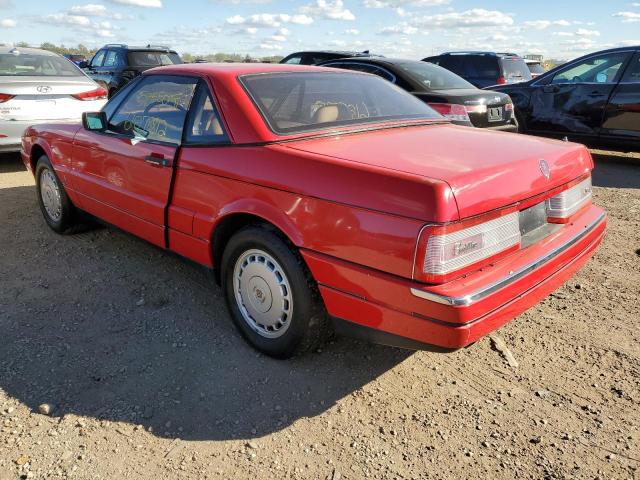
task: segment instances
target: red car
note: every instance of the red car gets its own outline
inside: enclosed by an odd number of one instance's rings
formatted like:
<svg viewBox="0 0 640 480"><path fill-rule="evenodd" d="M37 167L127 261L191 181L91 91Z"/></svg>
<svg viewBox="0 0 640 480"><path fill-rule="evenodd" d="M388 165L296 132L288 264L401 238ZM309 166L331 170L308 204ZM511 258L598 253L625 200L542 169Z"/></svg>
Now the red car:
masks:
<svg viewBox="0 0 640 480"><path fill-rule="evenodd" d="M271 356L287 357L317 345L337 325L381 342L426 348L455 349L469 345L538 302L573 275L588 260L604 236L607 215L591 202L591 155L582 145L454 126L415 97L374 75L306 66L245 64L190 64L151 69L116 95L100 112L84 114L83 125L39 125L24 132L22 156L25 164L35 175L38 197L45 220L57 233L69 230L80 209L151 242L216 270L236 325L252 345Z"/></svg>

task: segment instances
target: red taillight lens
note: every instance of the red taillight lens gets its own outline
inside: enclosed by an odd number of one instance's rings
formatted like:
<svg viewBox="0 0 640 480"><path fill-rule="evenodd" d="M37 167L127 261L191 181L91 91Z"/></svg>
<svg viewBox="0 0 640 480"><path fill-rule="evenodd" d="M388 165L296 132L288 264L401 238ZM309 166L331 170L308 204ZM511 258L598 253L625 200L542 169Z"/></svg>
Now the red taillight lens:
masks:
<svg viewBox="0 0 640 480"><path fill-rule="evenodd" d="M506 84L506 80L504 76L499 76L497 80L497 84L501 85Z"/></svg>
<svg viewBox="0 0 640 480"><path fill-rule="evenodd" d="M487 263L499 256L504 255L519 248L521 239L519 224L519 212L511 209L464 221L441 226L433 226L427 227L422 231L418 242L414 275L415 280L431 283L443 283L458 277Z"/></svg>
<svg viewBox="0 0 640 480"><path fill-rule="evenodd" d="M464 105L455 104L435 103L429 103L428 105L446 118L453 121L470 122L470 120L466 109Z"/></svg>
<svg viewBox="0 0 640 480"><path fill-rule="evenodd" d="M513 105L512 103L508 103L504 105L505 112L506 111L513 111L514 109Z"/></svg>
<svg viewBox="0 0 640 480"><path fill-rule="evenodd" d="M96 88L98 89L71 95L75 98L84 101L96 100L103 99L107 99L108 93L103 87Z"/></svg>
<svg viewBox="0 0 640 480"><path fill-rule="evenodd" d="M12 95L0 93L0 103L3 103L13 98L15 96L13 95Z"/></svg>

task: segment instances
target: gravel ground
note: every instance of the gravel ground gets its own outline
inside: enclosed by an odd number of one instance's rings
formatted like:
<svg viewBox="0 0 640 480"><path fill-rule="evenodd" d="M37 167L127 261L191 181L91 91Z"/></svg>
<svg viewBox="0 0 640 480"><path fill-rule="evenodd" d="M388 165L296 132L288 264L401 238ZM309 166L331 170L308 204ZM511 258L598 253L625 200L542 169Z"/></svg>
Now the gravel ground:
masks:
<svg viewBox="0 0 640 480"><path fill-rule="evenodd" d="M319 351L291 361L277 361L257 354L242 341L229 320L221 293L206 270L112 228L93 228L73 236L58 236L47 228L36 205L33 181L15 157L0 157L0 431L0 478L154 479L163 478L305 479L416 478L640 478L640 158L599 152L596 156L595 200L611 214L608 236L597 254L570 283L497 332L519 365L511 366L488 338L454 354L405 351L338 338Z"/></svg>

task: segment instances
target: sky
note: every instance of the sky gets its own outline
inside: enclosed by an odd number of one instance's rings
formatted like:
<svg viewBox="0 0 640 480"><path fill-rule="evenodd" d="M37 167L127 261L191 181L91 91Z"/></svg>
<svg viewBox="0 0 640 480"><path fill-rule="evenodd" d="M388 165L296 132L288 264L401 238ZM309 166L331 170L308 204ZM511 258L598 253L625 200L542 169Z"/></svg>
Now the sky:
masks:
<svg viewBox="0 0 640 480"><path fill-rule="evenodd" d="M548 58L571 59L586 53L610 47L640 44L640 2L611 0L607 1L581 0L496 1L487 0L131 0L0 0L0 43L10 44L23 41L35 46L48 42L70 46L82 43L90 47L98 47L108 43L168 45L181 53L203 54L219 52L247 54L255 56L282 55L304 49L365 50L389 56L418 59L447 50L486 50L515 52L521 54L542 54Z"/></svg>

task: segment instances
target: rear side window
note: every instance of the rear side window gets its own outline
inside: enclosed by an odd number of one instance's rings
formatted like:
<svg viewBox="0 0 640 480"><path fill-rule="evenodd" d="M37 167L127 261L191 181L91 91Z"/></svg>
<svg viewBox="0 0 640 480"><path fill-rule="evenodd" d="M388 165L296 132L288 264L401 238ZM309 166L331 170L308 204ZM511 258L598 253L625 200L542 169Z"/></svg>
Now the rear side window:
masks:
<svg viewBox="0 0 640 480"><path fill-rule="evenodd" d="M628 55L626 52L615 52L592 57L573 64L555 75L552 81L553 84L566 83L609 83L613 82Z"/></svg>
<svg viewBox="0 0 640 480"><path fill-rule="evenodd" d="M509 57L507 58L502 58L501 61L503 69L503 76L507 79L514 79L526 81L531 79L531 72L525 61L521 58L515 57Z"/></svg>
<svg viewBox="0 0 640 480"><path fill-rule="evenodd" d="M147 67L178 64L183 63L177 53L157 51L133 51L128 53L129 65L137 67Z"/></svg>
<svg viewBox="0 0 640 480"><path fill-rule="evenodd" d="M116 51L110 50L107 54L105 60L103 64L104 67L119 67L123 65L122 55Z"/></svg>
<svg viewBox="0 0 640 480"><path fill-rule="evenodd" d="M284 62L284 63L289 64L300 64L302 60L302 56L301 55L297 55L292 57L291 57Z"/></svg>
<svg viewBox="0 0 640 480"><path fill-rule="evenodd" d="M240 79L271 129L277 133L284 134L297 133L313 130L328 129L332 127L364 124L374 122L432 119L441 119L440 115L415 97L379 77L348 72L334 73L325 73L274 73L242 76Z"/></svg>
<svg viewBox="0 0 640 480"><path fill-rule="evenodd" d="M205 84L201 82L198 87L191 109L190 118L187 125L186 132L186 141L192 143L203 143L207 144L216 143L228 143L229 140L224 128L218 109L217 109L208 89Z"/></svg>
<svg viewBox="0 0 640 480"><path fill-rule="evenodd" d="M337 68L348 70L356 71L373 74L392 82L395 82L395 77L392 73L387 70L380 67L374 65L356 62L337 62L326 64L323 66Z"/></svg>
<svg viewBox="0 0 640 480"><path fill-rule="evenodd" d="M621 82L634 83L640 83L640 52L634 56L634 57L631 63L627 69L623 78Z"/></svg>
<svg viewBox="0 0 640 480"><path fill-rule="evenodd" d="M545 73L545 71L541 64L537 63L528 63L527 65L529 69L530 72L534 74L540 74Z"/></svg>

